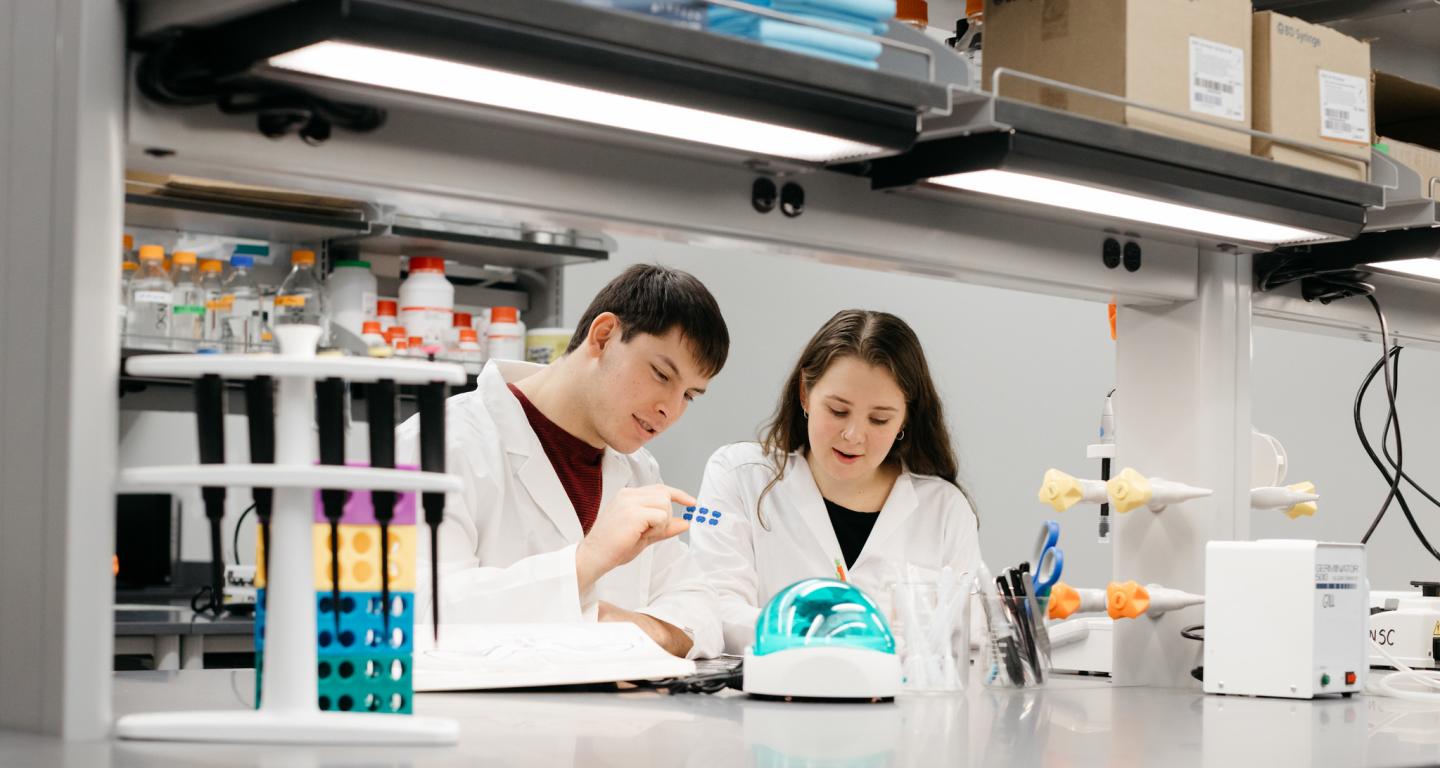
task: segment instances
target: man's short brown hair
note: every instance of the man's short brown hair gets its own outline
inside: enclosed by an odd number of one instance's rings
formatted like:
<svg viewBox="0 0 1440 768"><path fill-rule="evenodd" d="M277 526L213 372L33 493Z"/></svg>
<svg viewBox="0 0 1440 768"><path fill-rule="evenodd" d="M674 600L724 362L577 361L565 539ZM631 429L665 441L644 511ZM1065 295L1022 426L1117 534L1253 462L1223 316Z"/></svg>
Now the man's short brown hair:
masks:
<svg viewBox="0 0 1440 768"><path fill-rule="evenodd" d="M588 336L590 326L601 313L611 312L619 319L622 341L628 341L637 333L661 336L678 327L702 369L702 374L710 378L721 370L728 356L729 339L727 327L714 297L698 279L688 273L658 265L633 265L605 286L594 298L580 320L566 350L567 354L578 348Z"/></svg>

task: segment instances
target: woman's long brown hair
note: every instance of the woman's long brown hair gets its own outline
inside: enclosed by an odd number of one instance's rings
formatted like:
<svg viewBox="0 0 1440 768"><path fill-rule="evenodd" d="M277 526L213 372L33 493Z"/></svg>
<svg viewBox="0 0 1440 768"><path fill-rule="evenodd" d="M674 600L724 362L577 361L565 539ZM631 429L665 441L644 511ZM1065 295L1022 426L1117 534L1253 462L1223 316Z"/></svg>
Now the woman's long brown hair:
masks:
<svg viewBox="0 0 1440 768"><path fill-rule="evenodd" d="M956 486L969 499L958 478L958 463L946 425L942 405L920 343L913 330L902 319L885 312L852 309L838 312L815 333L804 349L783 390L775 412L762 431L760 443L776 472L757 500L757 514L763 527L769 528L758 506L784 475L790 453L809 450L806 417L800 402L801 386L809 392L835 361L849 356L891 372L906 400L904 439L895 441L885 462L901 462L910 473L938 476Z"/></svg>

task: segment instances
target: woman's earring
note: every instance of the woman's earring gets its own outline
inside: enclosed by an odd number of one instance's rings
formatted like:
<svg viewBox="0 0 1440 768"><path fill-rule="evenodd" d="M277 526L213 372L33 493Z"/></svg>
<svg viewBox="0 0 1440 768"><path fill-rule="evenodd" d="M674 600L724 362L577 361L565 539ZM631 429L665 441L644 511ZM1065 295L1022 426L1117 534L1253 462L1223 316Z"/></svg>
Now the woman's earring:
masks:
<svg viewBox="0 0 1440 768"><path fill-rule="evenodd" d="M808 411L802 408L802 412L803 416L804 419L808 420Z"/></svg>
<svg viewBox="0 0 1440 768"><path fill-rule="evenodd" d="M903 441L905 435L905 431L903 428L896 437L896 441Z"/></svg>

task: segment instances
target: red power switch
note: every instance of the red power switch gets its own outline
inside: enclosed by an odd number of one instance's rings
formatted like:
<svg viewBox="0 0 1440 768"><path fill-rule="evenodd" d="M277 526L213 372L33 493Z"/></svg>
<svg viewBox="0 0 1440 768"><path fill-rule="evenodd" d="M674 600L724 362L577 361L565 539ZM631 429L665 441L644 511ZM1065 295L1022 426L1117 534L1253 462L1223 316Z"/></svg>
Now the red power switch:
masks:
<svg viewBox="0 0 1440 768"><path fill-rule="evenodd" d="M1345 685L1354 685L1357 680L1357 676L1355 672L1346 672L1344 677Z"/></svg>

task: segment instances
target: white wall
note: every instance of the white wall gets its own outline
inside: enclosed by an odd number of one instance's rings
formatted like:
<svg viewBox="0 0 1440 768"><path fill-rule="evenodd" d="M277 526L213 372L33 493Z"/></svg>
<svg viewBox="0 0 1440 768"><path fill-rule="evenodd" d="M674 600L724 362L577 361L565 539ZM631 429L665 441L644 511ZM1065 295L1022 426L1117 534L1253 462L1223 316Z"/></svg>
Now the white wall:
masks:
<svg viewBox="0 0 1440 768"><path fill-rule="evenodd" d="M1254 424L1259 429L1282 438L1291 464L1288 481L1313 480L1322 496L1318 515L1293 521L1277 513L1257 515L1252 524L1253 538L1307 538L1337 541L1359 541L1385 498L1388 487L1363 451L1354 431L1352 410L1355 394L1367 370L1379 359L1380 347L1378 340L1365 341L1260 327L1254 332L1253 395ZM1440 440L1434 427L1440 422L1440 400L1435 394L1440 383L1440 353L1411 347L1401 353L1398 407L1403 427L1406 472L1440 499ZM1406 523L1397 503L1393 504L1368 546L1368 565L1372 589L1407 589L1410 579L1440 580L1440 564L1423 550ZM1364 412L1368 434L1378 453L1385 414L1384 378L1377 376L1369 391ZM1435 546L1440 550L1440 510L1413 491L1406 494L1417 520Z"/></svg>
<svg viewBox="0 0 1440 768"><path fill-rule="evenodd" d="M961 463L961 476L979 507L983 551L992 568L1029 559L1040 521L1056 516L1034 497L1044 470L1052 466L1098 478L1098 461L1085 460L1085 446L1096 435L1103 398L1112 386L1114 364L1105 305L824 264L803 259L624 238L609 262L566 270L564 318L573 323L600 287L630 263L660 263L692 272L713 291L728 321L732 342L728 364L682 420L651 445L668 483L697 491L706 459L720 444L755 439L759 426L774 410L783 383L807 339L835 312L849 307L894 312L912 325L924 345L946 408ZM1062 515L1068 577L1080 583L1103 583L1111 573L1111 554L1096 541L1097 507Z"/></svg>
<svg viewBox="0 0 1440 768"><path fill-rule="evenodd" d="M1076 475L1098 478L1098 462L1084 459L1084 448L1094 438L1103 397L1113 384L1114 361L1104 305L903 275L878 273L793 258L626 238L608 263L570 268L565 275L565 318L572 323L602 285L629 264L657 262L692 272L710 287L725 313L732 337L730 362L679 423L651 445L669 483L697 490L706 459L719 444L755 438L759 424L771 414L784 379L805 341L835 310L856 307L890 311L907 320L921 338L944 400L960 458L962 477L979 506L983 553L992 567L1028 559L1040 520L1060 519L1067 581L1100 585L1111 577L1111 551L1096 541L1096 507L1080 507L1058 516L1034 498L1041 474L1052 465ZM1290 454L1290 482L1314 479L1323 495L1318 516L1292 521L1276 512L1254 518L1251 536L1357 541L1388 490L1356 441L1350 411L1356 387L1379 355L1379 343L1261 327L1254 332L1253 398L1256 428L1280 437ZM1440 498L1440 441L1434 434L1440 403L1433 393L1440 382L1440 354L1411 348L1402 354L1400 407L1407 429L1407 471ZM1393 506L1369 548L1372 586L1397 590L1413 579L1440 578L1440 570L1414 539L1397 506ZM1412 509L1440 549L1440 511L1412 492ZM1377 379L1367 402L1373 442L1382 423L1383 383Z"/></svg>

